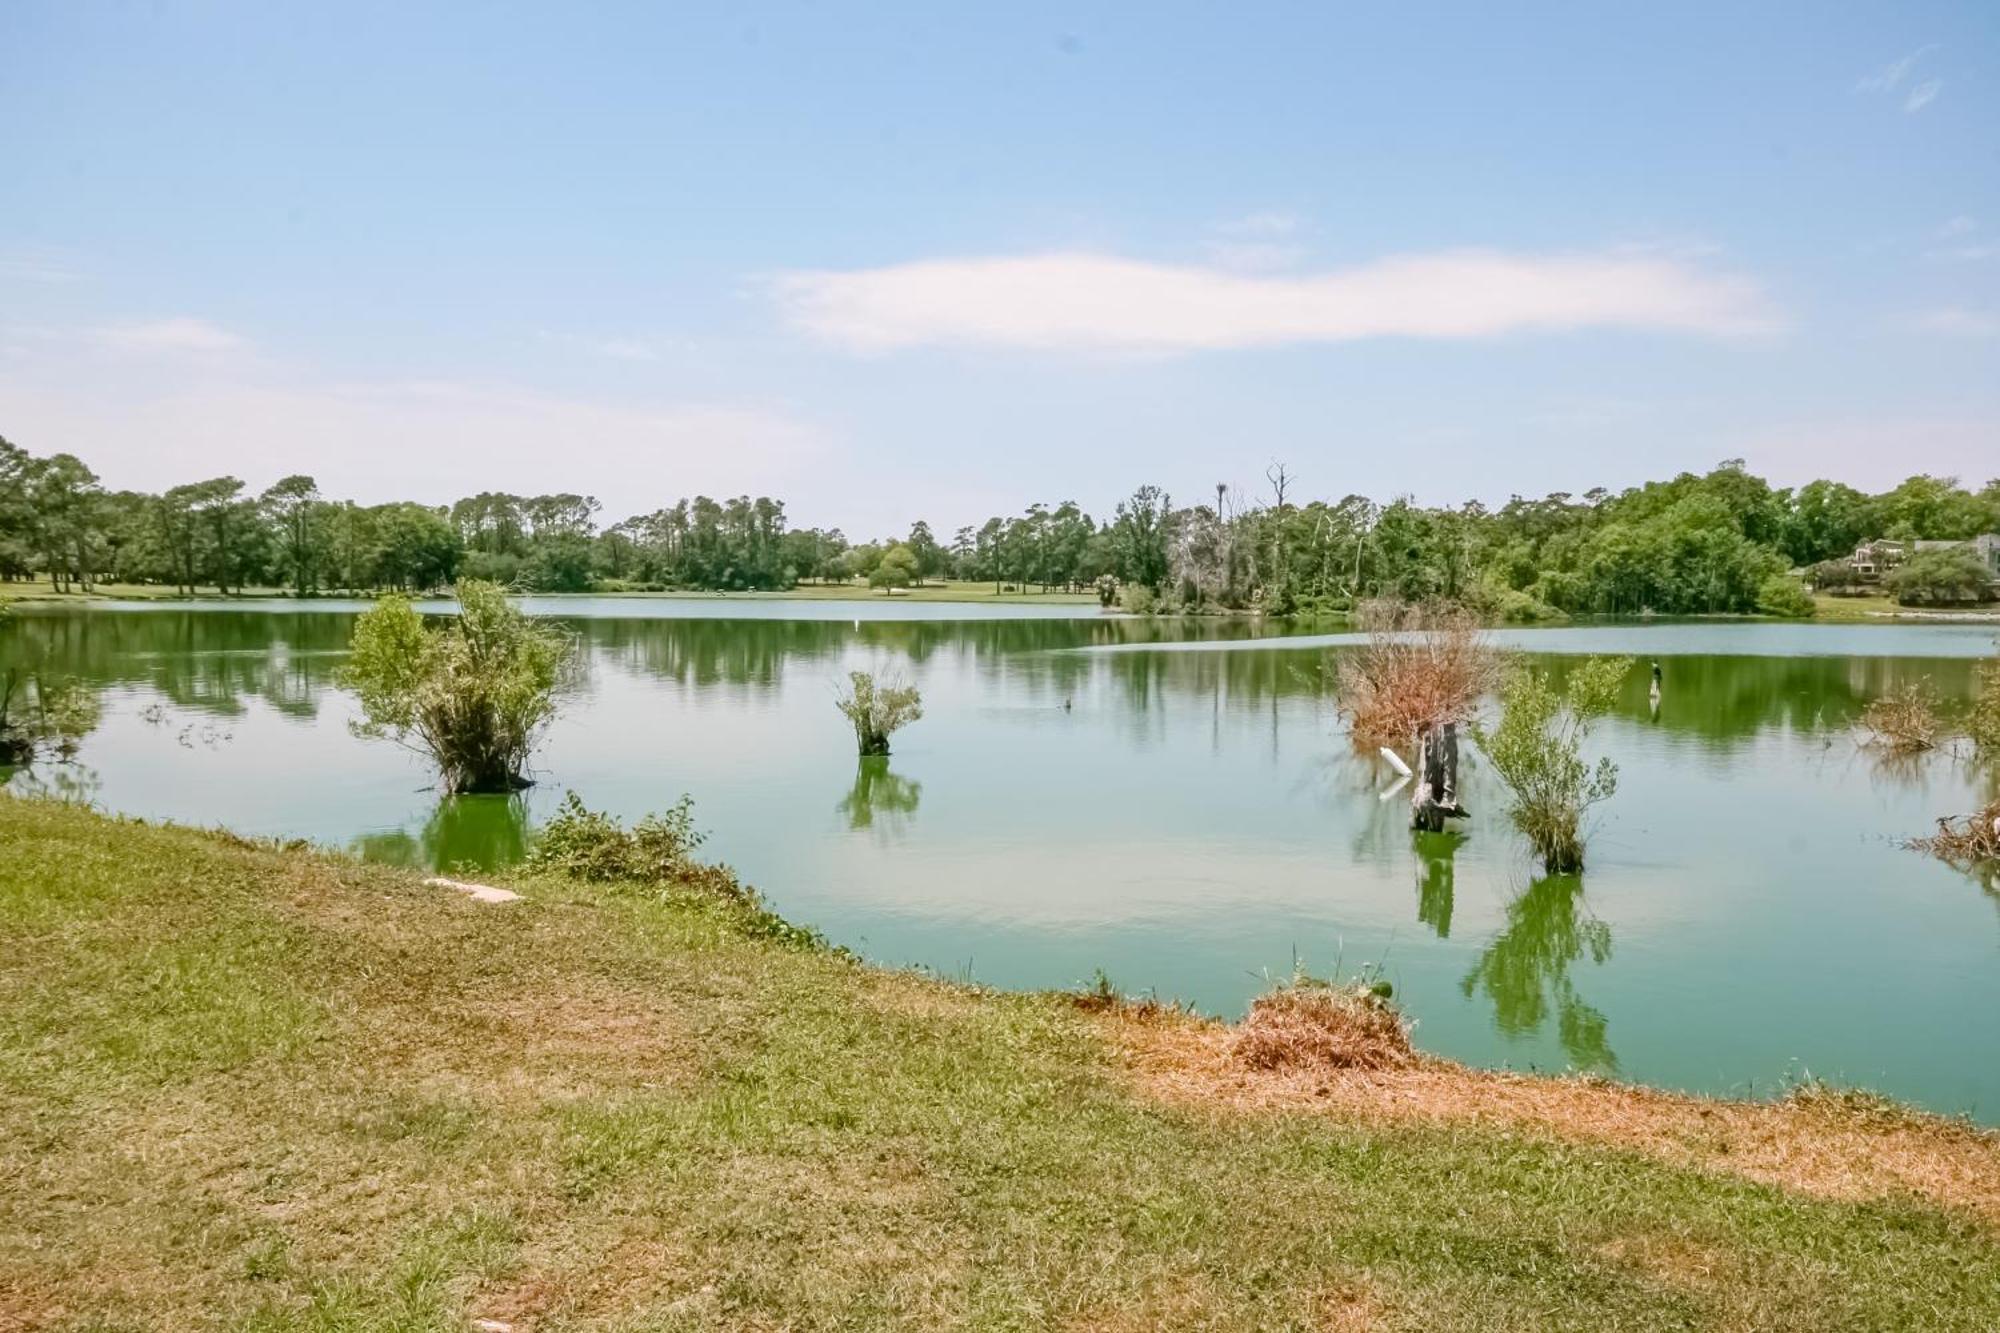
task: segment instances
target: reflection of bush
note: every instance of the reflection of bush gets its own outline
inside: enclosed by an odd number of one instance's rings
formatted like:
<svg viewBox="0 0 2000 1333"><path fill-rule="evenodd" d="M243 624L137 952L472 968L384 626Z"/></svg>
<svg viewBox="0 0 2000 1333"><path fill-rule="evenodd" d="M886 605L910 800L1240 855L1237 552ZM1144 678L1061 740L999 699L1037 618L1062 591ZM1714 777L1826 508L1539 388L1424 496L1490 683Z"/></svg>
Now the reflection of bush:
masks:
<svg viewBox="0 0 2000 1333"><path fill-rule="evenodd" d="M528 848L528 820L526 803L519 795L454 795L439 802L416 835L404 830L372 834L356 839L352 848L367 860L431 870L469 869L488 872L507 868L525 860Z"/></svg>
<svg viewBox="0 0 2000 1333"><path fill-rule="evenodd" d="M853 786L836 808L847 818L850 830L872 829L880 817L885 829L901 829L918 809L922 784L890 772L886 756L863 757L859 762Z"/></svg>
<svg viewBox="0 0 2000 1333"><path fill-rule="evenodd" d="M1594 964L1601 964L1611 955L1611 935L1607 923L1579 915L1583 887L1581 877L1552 875L1536 881L1507 907L1507 926L1492 940L1460 985L1466 997L1482 991L1494 1003L1496 1025L1509 1038L1537 1033L1555 1009L1558 1040L1574 1065L1585 1069L1615 1070L1618 1062L1607 1041L1605 1017L1579 997L1569 975L1570 967L1587 953Z"/></svg>
<svg viewBox="0 0 2000 1333"><path fill-rule="evenodd" d="M1443 939L1449 936L1455 896L1455 853L1466 840L1465 835L1451 831L1436 833L1414 831L1410 837L1417 856L1418 880L1418 920L1431 928L1437 937Z"/></svg>

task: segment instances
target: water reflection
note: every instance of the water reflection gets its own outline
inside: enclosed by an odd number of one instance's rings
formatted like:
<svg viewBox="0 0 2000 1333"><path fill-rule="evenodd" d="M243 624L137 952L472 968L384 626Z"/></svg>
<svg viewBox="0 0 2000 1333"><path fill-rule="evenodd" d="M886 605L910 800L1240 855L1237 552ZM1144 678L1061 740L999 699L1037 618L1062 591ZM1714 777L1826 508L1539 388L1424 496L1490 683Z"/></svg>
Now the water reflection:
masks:
<svg viewBox="0 0 2000 1333"><path fill-rule="evenodd" d="M1461 983L1461 992L1470 998L1477 990L1493 1002L1496 1028L1512 1039L1540 1033L1553 1009L1557 1020L1557 1038L1570 1060L1577 1068L1609 1072L1617 1069L1617 1060L1608 1042L1606 1017L1579 997L1569 971L1586 954L1598 966L1610 958L1612 943L1609 925L1589 915L1582 905L1583 883L1580 876L1551 875L1535 881L1508 905L1506 927L1490 942Z"/></svg>
<svg viewBox="0 0 2000 1333"><path fill-rule="evenodd" d="M1467 836L1460 832L1448 830L1436 833L1413 831L1411 836L1417 870L1418 920L1431 928L1438 939L1449 938L1455 895L1455 856Z"/></svg>
<svg viewBox="0 0 2000 1333"><path fill-rule="evenodd" d="M527 802L518 794L458 795L440 801L419 831L393 830L361 835L350 848L365 859L422 869L492 871L515 865L525 858L529 846Z"/></svg>
<svg viewBox="0 0 2000 1333"><path fill-rule="evenodd" d="M889 756L866 756L859 759L853 786L836 808L846 819L850 831L873 830L880 834L896 836L906 832L921 800L921 784L889 770Z"/></svg>

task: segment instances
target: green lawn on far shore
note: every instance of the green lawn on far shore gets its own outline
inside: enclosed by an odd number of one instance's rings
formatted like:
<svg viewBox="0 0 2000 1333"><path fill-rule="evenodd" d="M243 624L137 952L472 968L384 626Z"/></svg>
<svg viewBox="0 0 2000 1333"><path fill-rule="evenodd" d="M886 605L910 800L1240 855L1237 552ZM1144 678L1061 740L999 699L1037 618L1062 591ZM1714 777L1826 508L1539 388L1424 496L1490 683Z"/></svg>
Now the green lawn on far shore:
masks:
<svg viewBox="0 0 2000 1333"><path fill-rule="evenodd" d="M1725 1163L1719 1170L1500 1124L1174 1102L1133 1083L1101 1021L1064 996L988 993L756 938L749 916L718 901L519 875L520 902L484 906L404 872L211 834L117 821L79 808L0 796L0 1329L462 1330L484 1318L521 1330L1147 1330L2000 1328L2000 1245L1993 1216L1902 1194L1846 1202L1743 1179L1697 1117L1687 1138Z"/></svg>

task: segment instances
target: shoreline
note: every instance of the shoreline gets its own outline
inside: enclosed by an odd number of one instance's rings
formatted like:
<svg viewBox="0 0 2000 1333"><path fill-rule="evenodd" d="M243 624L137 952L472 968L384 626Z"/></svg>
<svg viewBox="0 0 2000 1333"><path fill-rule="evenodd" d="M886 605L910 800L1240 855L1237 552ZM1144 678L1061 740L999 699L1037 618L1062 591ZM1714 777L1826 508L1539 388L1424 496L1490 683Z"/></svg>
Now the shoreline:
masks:
<svg viewBox="0 0 2000 1333"><path fill-rule="evenodd" d="M19 1131L0 1137L0 1326L407 1327L844 1327L1266 1328L1991 1327L2000 1322L2000 1133L1863 1095L1808 1087L1775 1102L1704 1099L1585 1078L1489 1073L1418 1055L1389 1068L1258 1067L1235 1055L1236 1027L1152 1005L1071 992L1006 992L862 962L691 883L594 883L539 872L496 877L519 898L493 901L337 854L9 797L0 800L1 1111Z"/></svg>

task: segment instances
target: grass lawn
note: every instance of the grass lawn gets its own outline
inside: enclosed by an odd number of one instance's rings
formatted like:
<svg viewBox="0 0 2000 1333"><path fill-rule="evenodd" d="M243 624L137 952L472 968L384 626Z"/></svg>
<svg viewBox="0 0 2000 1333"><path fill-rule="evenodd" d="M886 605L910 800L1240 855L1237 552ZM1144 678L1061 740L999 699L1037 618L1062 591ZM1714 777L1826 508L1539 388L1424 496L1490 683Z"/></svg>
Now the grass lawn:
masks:
<svg viewBox="0 0 2000 1333"><path fill-rule="evenodd" d="M2000 1325L2000 1153L1993 1136L1856 1098L1808 1095L1779 1106L1700 1102L1591 1083L1479 1075L1437 1062L1372 1075L1233 1067L1228 1028L1183 1017L946 984L754 938L741 911L709 900L523 876L523 902L484 906L390 869L0 797L0 1329L464 1330L477 1317L525 1329L1292 1329L1993 1328Z"/></svg>
<svg viewBox="0 0 2000 1333"><path fill-rule="evenodd" d="M633 597L779 599L792 600L965 602L1097 605L1096 593L1038 592L996 592L994 583L945 581L932 582L898 591L893 597L881 590L870 588L860 581L831 584L802 583L789 590L777 592L721 592L690 590L658 592L617 592L594 595Z"/></svg>

